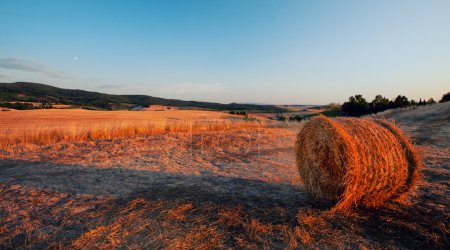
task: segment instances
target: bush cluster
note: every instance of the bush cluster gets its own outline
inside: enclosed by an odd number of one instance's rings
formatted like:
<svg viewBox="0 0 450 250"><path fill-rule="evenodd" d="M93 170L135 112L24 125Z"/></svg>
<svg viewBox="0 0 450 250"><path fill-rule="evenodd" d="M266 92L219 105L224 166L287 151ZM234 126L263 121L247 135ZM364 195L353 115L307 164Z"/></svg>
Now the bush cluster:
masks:
<svg viewBox="0 0 450 250"><path fill-rule="evenodd" d="M53 108L52 104L48 103L42 103L38 106L34 106L30 103L16 102L0 102L0 107L4 107L18 110L22 110L39 109L49 109Z"/></svg>
<svg viewBox="0 0 450 250"><path fill-rule="evenodd" d="M229 111L229 114L233 114L246 116L249 114L247 112L243 111Z"/></svg>

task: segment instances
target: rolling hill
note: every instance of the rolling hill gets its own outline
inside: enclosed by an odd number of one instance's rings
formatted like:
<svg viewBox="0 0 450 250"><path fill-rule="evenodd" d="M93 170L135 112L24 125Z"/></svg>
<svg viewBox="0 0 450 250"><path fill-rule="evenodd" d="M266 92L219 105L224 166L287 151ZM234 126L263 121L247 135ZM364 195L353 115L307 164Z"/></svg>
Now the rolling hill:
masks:
<svg viewBox="0 0 450 250"><path fill-rule="evenodd" d="M450 102L445 102L443 103L438 103L431 105L404 108L388 110L374 115L374 117L379 118L381 117L393 120L409 135L410 135L414 142L425 145L431 145L443 147L450 147L450 128L449 124L450 118Z"/></svg>
<svg viewBox="0 0 450 250"><path fill-rule="evenodd" d="M9 102L13 101L32 102L49 103L68 104L80 107L113 110L127 109L138 106L147 107L151 105L159 105L174 106L182 108L192 107L205 109L218 110L245 110L271 112L283 111L285 109L272 105L244 104L232 103L228 104L194 101L187 101L172 99L167 99L144 95L115 95L81 90L65 89L43 84L27 82L16 82L12 83L0 83L0 102Z"/></svg>

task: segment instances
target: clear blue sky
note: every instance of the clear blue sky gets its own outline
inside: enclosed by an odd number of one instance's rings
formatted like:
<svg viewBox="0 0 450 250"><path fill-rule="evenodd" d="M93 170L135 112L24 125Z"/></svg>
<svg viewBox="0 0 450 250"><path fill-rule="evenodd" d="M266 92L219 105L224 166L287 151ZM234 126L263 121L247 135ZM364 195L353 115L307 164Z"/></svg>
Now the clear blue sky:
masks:
<svg viewBox="0 0 450 250"><path fill-rule="evenodd" d="M0 82L29 81L45 83L66 88L76 88L108 93L129 94L145 94L169 98L224 102L240 102L290 104L298 103L321 104L346 101L350 95L362 94L369 100L379 93L393 99L399 93L415 99L432 97L437 99L450 90L450 0L340 1L220 0L103 1L74 1L0 0Z"/></svg>

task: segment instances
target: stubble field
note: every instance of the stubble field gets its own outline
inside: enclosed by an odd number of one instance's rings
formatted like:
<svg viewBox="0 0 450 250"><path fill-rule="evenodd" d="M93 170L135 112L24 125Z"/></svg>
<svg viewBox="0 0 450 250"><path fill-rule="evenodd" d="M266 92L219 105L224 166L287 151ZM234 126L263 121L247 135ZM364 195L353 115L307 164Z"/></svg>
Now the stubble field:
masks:
<svg viewBox="0 0 450 250"><path fill-rule="evenodd" d="M411 130L415 124L389 113L390 118L398 121L399 126L411 134L423 158L424 167L422 183L410 199L410 204L392 203L381 209L356 211L350 214L330 214L324 206L316 203L305 195L295 162L294 145L296 135L303 123L245 122L241 117L221 113L202 111L155 111L131 112L116 116L117 112L87 113L92 111L61 110L59 115L46 115L33 111L22 115L16 111L0 113L2 137L23 136L28 131L53 124L51 131L66 133L68 126L84 133L91 131L92 123L107 124L127 123L127 128L164 121L164 128L155 133L134 130L132 134L103 138L94 136L61 138L57 141L35 139L24 142L12 140L0 150L0 248L155 248L182 249L204 248L243 248L250 249L273 248L337 247L352 248L449 248L450 150L448 146L448 134L443 133L440 139L433 135L433 141L422 140L434 132ZM169 130L174 123L190 129ZM114 125L106 132L116 131L119 127ZM431 116L438 111L429 111L426 116ZM447 123L439 129L449 129ZM448 104L438 110L448 109Z"/></svg>

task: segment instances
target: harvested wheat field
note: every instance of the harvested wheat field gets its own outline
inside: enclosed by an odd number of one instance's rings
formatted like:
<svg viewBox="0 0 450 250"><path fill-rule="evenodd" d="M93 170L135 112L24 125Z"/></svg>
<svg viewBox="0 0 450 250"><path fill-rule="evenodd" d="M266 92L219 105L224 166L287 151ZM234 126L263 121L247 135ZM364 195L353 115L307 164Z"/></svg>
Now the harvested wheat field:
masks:
<svg viewBox="0 0 450 250"><path fill-rule="evenodd" d="M156 111L143 111L139 112L123 111L92 111L77 109L69 111L53 109L49 110L34 110L20 111L16 110L0 114L0 149L9 150L17 145L23 146L38 145L47 145L60 142L97 140L98 139L108 139L129 138L138 136L162 134L168 132L204 132L228 130L243 128L276 127L281 125L271 121L247 121L235 115L230 115L223 112L201 111L192 110Z"/></svg>
<svg viewBox="0 0 450 250"><path fill-rule="evenodd" d="M381 207L362 207L342 213L338 211L330 212L330 208L309 198L307 185L303 183L296 164L295 142L304 123L282 123L248 122L227 114L203 111L194 111L183 118L171 116L177 112L192 111L153 111L163 120L180 119L181 123L172 123L155 133L135 131L105 138L92 136L90 125L81 125L84 136L42 141L39 136L27 141L11 140L0 149L0 248L24 248L31 249L54 248L94 249L103 248L190 249L233 248L256 249L266 248L285 249L312 248L385 248L410 249L449 248L450 149L444 136L439 143L419 140L423 131L418 130L412 141L422 159L422 180L417 187L408 192L409 202L386 199ZM26 111L23 116L17 111L0 113L1 128L4 138L10 138L14 135L25 140L26 131L55 122L52 117L59 117L55 124L57 131L65 131L70 123L82 124L98 114L102 124L116 124L115 112L94 113L98 111L58 110L60 116L42 111ZM136 116L135 124L147 123L147 111L126 113L126 116ZM14 133L5 132L5 125L18 124L10 128ZM190 129L169 129L177 124ZM399 125L403 129L413 125L406 122ZM431 112L422 112L423 117L434 116ZM107 134L122 127L111 126ZM400 171L406 171L404 165L398 165ZM382 188L394 194L398 190ZM44 125L32 126L36 122ZM227 126L219 125L223 121Z"/></svg>

